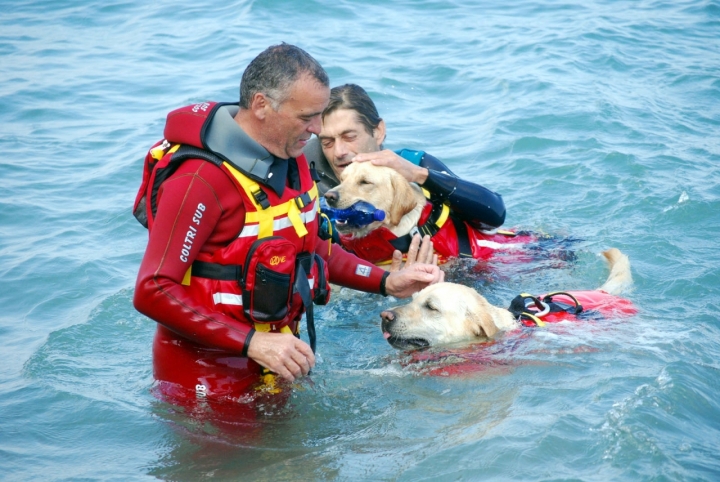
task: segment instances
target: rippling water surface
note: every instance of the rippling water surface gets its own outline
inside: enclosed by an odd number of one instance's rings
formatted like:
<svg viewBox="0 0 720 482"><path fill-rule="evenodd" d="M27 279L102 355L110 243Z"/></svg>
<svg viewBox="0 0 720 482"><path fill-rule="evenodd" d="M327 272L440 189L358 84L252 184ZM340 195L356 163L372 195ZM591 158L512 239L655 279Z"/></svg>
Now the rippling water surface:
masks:
<svg viewBox="0 0 720 482"><path fill-rule="evenodd" d="M716 1L475 2L471 1L230 1L219 7L161 0L154 2L0 2L0 147L0 354L0 479L17 480L715 480L720 476L720 302L720 74L720 4ZM390 348L380 334L378 312L397 301L343 290L318 314L319 362L311 378L297 385L287 408L268 407L258 426L229 433L153 398L150 347L155 324L132 310L132 289L147 235L130 214L145 150L160 137L167 111L200 100L236 100L242 70L263 48L283 40L304 47L327 68L333 85L354 81L369 90L389 128L388 147L424 149L442 159L458 174L502 193L508 207L507 225L574 237L577 261L561 268L550 262L498 268L488 276L464 265L450 273L452 279L477 287L495 304L506 305L518 291L597 287L607 273L597 252L614 245L630 255L636 285L629 295L642 312L632 319L553 327L508 337L480 350L485 369L463 376L428 376L428 366Z"/></svg>

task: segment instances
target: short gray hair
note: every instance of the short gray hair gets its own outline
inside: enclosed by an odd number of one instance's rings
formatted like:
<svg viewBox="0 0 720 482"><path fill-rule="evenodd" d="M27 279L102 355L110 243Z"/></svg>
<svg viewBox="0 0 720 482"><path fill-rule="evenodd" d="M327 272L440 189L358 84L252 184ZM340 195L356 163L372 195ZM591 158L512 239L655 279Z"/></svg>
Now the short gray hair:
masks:
<svg viewBox="0 0 720 482"><path fill-rule="evenodd" d="M240 85L240 107L246 109L250 108L250 103L255 93L263 93L269 98L273 109L277 110L282 102L287 99L291 85L303 74L308 74L325 87L329 87L329 79L327 74L320 64L311 56L300 48L283 42L283 43L269 47L250 62L243 74Z"/></svg>

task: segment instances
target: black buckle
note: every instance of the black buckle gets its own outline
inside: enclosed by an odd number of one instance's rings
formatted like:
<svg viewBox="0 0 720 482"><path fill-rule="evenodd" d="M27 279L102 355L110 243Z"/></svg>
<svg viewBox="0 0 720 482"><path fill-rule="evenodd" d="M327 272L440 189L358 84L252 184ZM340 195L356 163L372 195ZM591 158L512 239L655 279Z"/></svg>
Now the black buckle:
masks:
<svg viewBox="0 0 720 482"><path fill-rule="evenodd" d="M295 198L295 202L298 208L302 210L304 208L308 206L312 200L309 194L306 192Z"/></svg>
<svg viewBox="0 0 720 482"><path fill-rule="evenodd" d="M255 200L263 209L267 209L271 206L267 195L264 191L260 190L258 190L252 193L252 194Z"/></svg>

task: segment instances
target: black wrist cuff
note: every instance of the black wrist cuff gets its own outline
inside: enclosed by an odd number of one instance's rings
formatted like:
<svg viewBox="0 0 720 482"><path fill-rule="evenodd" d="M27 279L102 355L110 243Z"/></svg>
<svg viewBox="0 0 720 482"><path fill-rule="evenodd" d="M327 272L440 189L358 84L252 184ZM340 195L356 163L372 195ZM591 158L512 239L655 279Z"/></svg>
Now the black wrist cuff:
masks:
<svg viewBox="0 0 720 482"><path fill-rule="evenodd" d="M250 332L247 334L243 348L241 355L243 357L247 357L247 353L251 339L256 331L253 327Z"/></svg>
<svg viewBox="0 0 720 482"><path fill-rule="evenodd" d="M383 275L381 279L379 291L381 295L385 296L389 296L388 295L386 291L386 281L390 274L390 272L386 271Z"/></svg>

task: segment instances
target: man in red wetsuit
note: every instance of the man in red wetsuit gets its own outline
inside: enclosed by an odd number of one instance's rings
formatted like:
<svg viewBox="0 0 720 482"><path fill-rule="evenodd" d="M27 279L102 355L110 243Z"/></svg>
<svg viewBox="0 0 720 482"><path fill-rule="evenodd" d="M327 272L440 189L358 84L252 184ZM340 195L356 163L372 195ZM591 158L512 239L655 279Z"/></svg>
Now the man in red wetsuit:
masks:
<svg viewBox="0 0 720 482"><path fill-rule="evenodd" d="M311 285L323 276L323 261L331 282L363 291L405 297L444 278L437 266L420 262L389 274L318 237L317 190L302 150L311 136L320 132L320 116L327 105L330 91L327 74L311 56L295 46L284 44L268 47L249 64L241 79L240 104L199 103L169 113L163 140L153 147L145 160L174 167L164 179L158 169L148 168L134 211L149 227L149 242L139 270L133 301L136 309L159 323L153 349L155 379L198 392L199 396L235 397L258 381L262 366L289 381L308 374L316 361L310 347L298 337L300 319L307 306L300 300L302 284L287 285L291 276L308 280ZM315 260L301 271L268 273L268 268L285 262L287 249ZM272 244L267 259L254 250L264 240ZM274 305L264 324L262 306ZM258 270L249 274L256 255ZM289 294L285 297L277 295L283 288Z"/></svg>

